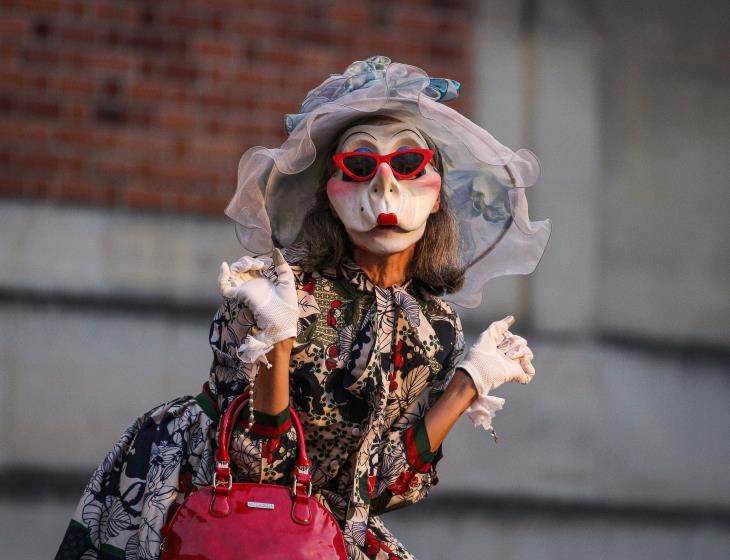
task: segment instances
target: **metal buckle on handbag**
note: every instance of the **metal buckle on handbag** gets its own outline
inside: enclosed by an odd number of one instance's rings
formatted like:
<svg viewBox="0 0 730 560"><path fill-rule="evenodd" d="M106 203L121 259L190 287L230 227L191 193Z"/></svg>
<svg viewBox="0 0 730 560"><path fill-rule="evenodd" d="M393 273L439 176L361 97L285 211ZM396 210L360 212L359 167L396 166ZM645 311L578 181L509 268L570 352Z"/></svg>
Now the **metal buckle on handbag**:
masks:
<svg viewBox="0 0 730 560"><path fill-rule="evenodd" d="M221 461L216 463L216 468L213 474L213 478L212 485L214 488L226 486L229 491L232 489L232 476L229 469L229 465L228 461ZM217 471L219 468L228 470L227 483L223 481L218 482L218 473Z"/></svg>
<svg viewBox="0 0 730 560"><path fill-rule="evenodd" d="M227 487L227 491L232 489L232 477L228 476L227 484L221 480L220 484L217 478L217 473L213 473L213 487L220 487L225 485Z"/></svg>
<svg viewBox="0 0 730 560"><path fill-rule="evenodd" d="M298 473L305 476L305 477L309 478L309 467L305 466L298 466L297 469ZM297 484L300 483L296 474L294 475L292 482L292 493L295 497L297 494ZM307 483L306 488L307 490L306 495L311 497L312 491L312 484L311 479Z"/></svg>

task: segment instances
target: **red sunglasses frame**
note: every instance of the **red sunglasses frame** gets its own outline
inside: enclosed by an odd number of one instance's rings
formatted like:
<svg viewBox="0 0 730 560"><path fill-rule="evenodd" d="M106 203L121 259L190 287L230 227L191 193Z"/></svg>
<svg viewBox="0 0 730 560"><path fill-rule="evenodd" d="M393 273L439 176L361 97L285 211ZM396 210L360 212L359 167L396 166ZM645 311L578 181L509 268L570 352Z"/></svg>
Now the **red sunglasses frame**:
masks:
<svg viewBox="0 0 730 560"><path fill-rule="evenodd" d="M384 162L390 166L393 173L398 179L408 179L414 177L424 169L433 159L433 150L422 148L407 149L396 151L389 154L383 155L367 152L349 152L334 154L332 158L336 165L349 177L360 182L368 181L374 177L380 164ZM394 170L390 162L395 156L402 155L409 153L417 153L423 155L423 161L415 170L407 174L401 174ZM366 177L361 177L354 174L348 169L344 162L346 158L352 156L369 157L375 160L376 164L373 172Z"/></svg>

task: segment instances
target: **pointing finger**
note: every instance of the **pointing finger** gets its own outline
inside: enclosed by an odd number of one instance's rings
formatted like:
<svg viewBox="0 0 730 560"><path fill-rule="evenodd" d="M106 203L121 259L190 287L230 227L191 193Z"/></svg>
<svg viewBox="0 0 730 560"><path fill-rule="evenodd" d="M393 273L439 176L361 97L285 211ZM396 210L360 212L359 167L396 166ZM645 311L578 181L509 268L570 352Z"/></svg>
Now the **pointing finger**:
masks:
<svg viewBox="0 0 730 560"><path fill-rule="evenodd" d="M491 336L495 343L500 342L502 337L504 334L514 322L514 317L510 315L501 320L492 323L487 330L490 332Z"/></svg>
<svg viewBox="0 0 730 560"><path fill-rule="evenodd" d="M275 248L272 255L273 263L274 264L278 279L277 284L283 286L294 286L294 275L289 265L286 261L278 248Z"/></svg>
<svg viewBox="0 0 730 560"><path fill-rule="evenodd" d="M281 252L278 248L274 248L272 254L272 259L274 267L277 268L281 265L286 263L286 262Z"/></svg>

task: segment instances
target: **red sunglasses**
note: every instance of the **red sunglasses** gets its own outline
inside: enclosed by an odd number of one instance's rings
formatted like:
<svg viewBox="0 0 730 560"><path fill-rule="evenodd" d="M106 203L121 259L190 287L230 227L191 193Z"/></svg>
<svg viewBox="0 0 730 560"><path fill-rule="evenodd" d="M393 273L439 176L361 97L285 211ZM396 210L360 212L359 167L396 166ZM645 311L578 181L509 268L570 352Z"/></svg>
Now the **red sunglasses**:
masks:
<svg viewBox="0 0 730 560"><path fill-rule="evenodd" d="M395 176L400 179L408 179L417 176L433 158L433 151L429 149L414 148L401 150L385 155L363 152L350 152L334 154L333 159L336 165L349 177L357 181L366 181L371 179L375 176L377 169L381 162L387 163L391 168Z"/></svg>

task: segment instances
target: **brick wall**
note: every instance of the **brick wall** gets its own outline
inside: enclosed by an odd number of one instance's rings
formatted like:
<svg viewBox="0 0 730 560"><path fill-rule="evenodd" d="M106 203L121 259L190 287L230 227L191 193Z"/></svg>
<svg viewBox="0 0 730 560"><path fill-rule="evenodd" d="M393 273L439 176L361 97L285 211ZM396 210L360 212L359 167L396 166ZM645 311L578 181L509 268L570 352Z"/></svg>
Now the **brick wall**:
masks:
<svg viewBox="0 0 730 560"><path fill-rule="evenodd" d="M463 112L469 103L471 7L469 1L224 1L142 1L0 0L0 196L218 215L233 192L238 158L251 145L278 146L283 139L283 113L296 111L305 93L330 73L343 70L351 61L380 53L424 68L432 75L458 78L464 85L464 94L453 106Z"/></svg>

